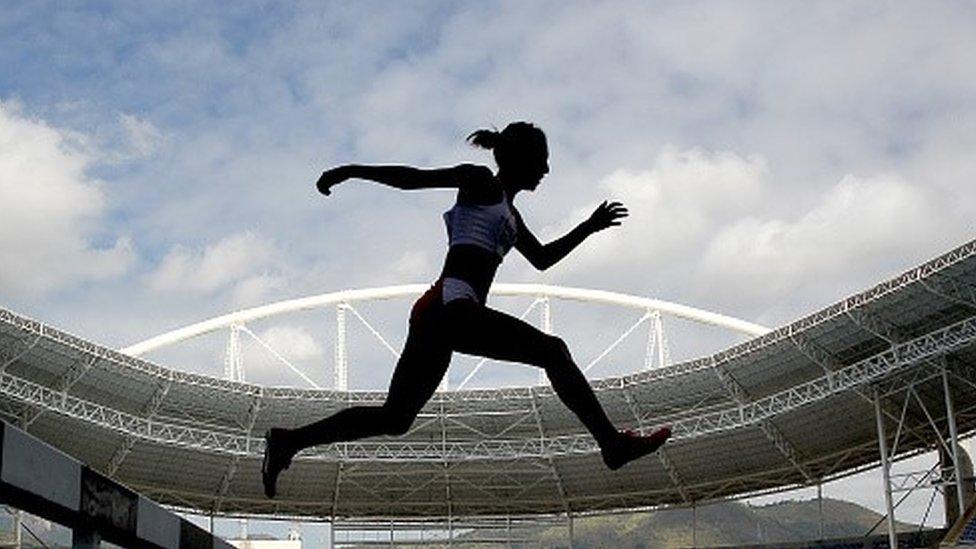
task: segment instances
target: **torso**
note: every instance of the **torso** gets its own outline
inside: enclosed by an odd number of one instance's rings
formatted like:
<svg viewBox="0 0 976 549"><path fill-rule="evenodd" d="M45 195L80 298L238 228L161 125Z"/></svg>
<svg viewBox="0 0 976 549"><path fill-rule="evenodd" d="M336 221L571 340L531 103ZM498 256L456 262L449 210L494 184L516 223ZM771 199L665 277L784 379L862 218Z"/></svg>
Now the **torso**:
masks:
<svg viewBox="0 0 976 549"><path fill-rule="evenodd" d="M485 189L485 195L472 197L459 193L457 203L444 214L449 242L449 249L441 277L444 281L444 303L461 298L473 299L484 305L493 278L503 258L515 244L518 233L518 224L515 213L500 186L495 189ZM497 196L497 201L490 201Z"/></svg>

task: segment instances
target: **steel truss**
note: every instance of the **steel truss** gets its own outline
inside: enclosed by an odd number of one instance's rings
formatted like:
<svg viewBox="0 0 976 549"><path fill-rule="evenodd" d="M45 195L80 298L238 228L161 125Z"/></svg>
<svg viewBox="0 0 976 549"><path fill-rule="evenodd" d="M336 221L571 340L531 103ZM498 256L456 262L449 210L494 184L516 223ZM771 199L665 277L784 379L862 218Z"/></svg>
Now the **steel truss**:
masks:
<svg viewBox="0 0 976 549"><path fill-rule="evenodd" d="M673 423L674 440L691 439L753 425L762 425L778 416L883 378L920 361L931 360L976 343L976 317L969 317L959 322L892 347L885 351L821 377L759 399L705 414L679 419ZM177 424L150 416L144 417L126 413L68 395L64 390L55 390L5 372L0 375L0 394L38 409L85 421L111 431L157 444L237 456L257 457L263 454L263 440L243 434ZM442 461L533 458L598 452L597 444L587 433L534 439L507 440L502 438L468 442L442 440L432 442L362 441L329 446L302 454L301 459L356 461ZM783 454L795 460L795 452L783 441ZM539 398L551 398L551 391L539 388ZM262 391L258 387L254 399L260 399ZM774 431L769 437L775 444L776 436ZM451 411L444 409L445 416L452 416ZM526 390L531 396L535 388ZM533 414L530 407L525 414Z"/></svg>

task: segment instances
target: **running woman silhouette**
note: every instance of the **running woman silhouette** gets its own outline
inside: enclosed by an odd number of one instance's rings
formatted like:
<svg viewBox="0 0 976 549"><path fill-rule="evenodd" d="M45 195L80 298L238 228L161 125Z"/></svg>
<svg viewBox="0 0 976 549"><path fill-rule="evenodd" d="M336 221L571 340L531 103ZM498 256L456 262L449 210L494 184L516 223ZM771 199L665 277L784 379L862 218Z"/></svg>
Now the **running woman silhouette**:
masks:
<svg viewBox="0 0 976 549"><path fill-rule="evenodd" d="M544 245L528 229L512 202L520 191L534 191L549 171L547 139L541 129L527 122L513 122L502 131L478 130L467 138L472 145L492 150L498 169L496 174L487 167L469 164L439 169L421 169L405 166L344 165L325 171L317 181L317 190L328 196L335 185L352 178L369 180L403 190L434 188L458 188L456 204L444 214L450 246L440 278L412 305L407 339L391 380L387 398L382 406L354 406L326 418L296 429L272 428L267 433L262 478L267 497L275 497L278 474L288 467L295 454L308 447L375 436L405 434L446 373L453 352L527 364L543 368L558 397L577 416L599 444L603 461L612 471L661 447L672 433L668 425L646 436L614 428L562 339L549 335L514 317L487 307L486 299L495 274L505 254L514 246L536 269L545 270L560 261L590 235L619 224L629 214L621 202L605 202L569 233Z"/></svg>

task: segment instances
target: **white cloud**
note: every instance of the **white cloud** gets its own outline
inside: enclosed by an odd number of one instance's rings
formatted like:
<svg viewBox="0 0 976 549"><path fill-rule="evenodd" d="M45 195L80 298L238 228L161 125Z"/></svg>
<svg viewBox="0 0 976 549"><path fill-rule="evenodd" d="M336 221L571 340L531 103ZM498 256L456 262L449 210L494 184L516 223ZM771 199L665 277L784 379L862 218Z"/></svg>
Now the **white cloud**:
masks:
<svg viewBox="0 0 976 549"><path fill-rule="evenodd" d="M106 197L101 183L87 175L86 170L98 160L80 146L85 137L50 126L44 121L23 116L16 104L0 101L0 237L0 288L4 293L38 295L66 288L85 281L111 278L124 274L133 262L134 254L129 237L116 237L113 244L100 246L94 243L106 211Z"/></svg>
<svg viewBox="0 0 976 549"><path fill-rule="evenodd" d="M261 332L258 337L283 356L296 360L305 360L316 359L324 356L324 350L317 340L302 327L282 325L269 328Z"/></svg>
<svg viewBox="0 0 976 549"><path fill-rule="evenodd" d="M163 140L163 133L151 122L132 114L121 113L118 117L119 123L123 130L129 158L138 158L148 156L154 153Z"/></svg>
<svg viewBox="0 0 976 549"><path fill-rule="evenodd" d="M266 303L269 296L286 286L286 279L282 275L266 272L244 278L234 286L231 298L231 303L234 308L243 308L261 305Z"/></svg>
<svg viewBox="0 0 976 549"><path fill-rule="evenodd" d="M246 231L223 238L214 244L196 250L178 245L170 250L147 279L150 289L164 293L209 294L233 284L239 284L240 299L246 300L258 292L262 292L271 286L266 278L262 280L265 270L272 265L277 253L272 241L253 232Z"/></svg>
<svg viewBox="0 0 976 549"><path fill-rule="evenodd" d="M862 178L849 175L826 192L812 209L793 220L746 217L720 229L707 245L699 268L704 285L721 281L736 288L738 298L768 299L790 294L803 288L854 276L867 265L874 266L898 255L904 248L915 249L935 235L939 215L925 189L894 176Z"/></svg>
<svg viewBox="0 0 976 549"><path fill-rule="evenodd" d="M731 152L709 152L699 149L681 150L666 145L647 171L616 171L600 182L608 198L624 201L632 213L620 227L593 236L583 249L554 271L554 278L576 284L602 284L612 272L613 289L663 296L751 319L783 322L803 308L821 306L910 266L910 262L941 251L936 244L947 227L956 225L954 215L940 211L941 198L936 187L920 185L896 175L847 176L825 189L802 194L778 184L761 156L744 156ZM545 231L551 237L568 230L570 222ZM589 213L592 206L568 216L574 223Z"/></svg>
<svg viewBox="0 0 976 549"><path fill-rule="evenodd" d="M376 265L372 273L356 274L363 284L372 285L385 285L399 283L407 283L422 282L435 276L434 266L426 252L418 250L409 250L405 251L389 250L389 259L381 265Z"/></svg>
<svg viewBox="0 0 976 549"><path fill-rule="evenodd" d="M559 278L581 278L585 281L605 279L607 273L614 273L614 285L621 289L636 283L660 272L666 267L688 269L687 257L713 234L715 227L730 222L755 209L761 201L767 168L764 160L758 156L745 157L731 152L708 152L700 149L682 150L667 145L658 155L649 170L641 171L616 171L600 182L608 199L622 201L631 213L621 226L594 235L580 251L567 258L565 265L554 271ZM568 215L569 223L542 232L550 238L563 233L592 212L594 204Z"/></svg>
<svg viewBox="0 0 976 549"><path fill-rule="evenodd" d="M305 375L321 383L321 373L316 373L314 368L324 361L325 351L321 344L302 326L282 324L270 327L256 334L261 341ZM287 384L297 386L307 386L305 381L264 347L247 336L242 336L244 355L245 376L249 381L276 385Z"/></svg>

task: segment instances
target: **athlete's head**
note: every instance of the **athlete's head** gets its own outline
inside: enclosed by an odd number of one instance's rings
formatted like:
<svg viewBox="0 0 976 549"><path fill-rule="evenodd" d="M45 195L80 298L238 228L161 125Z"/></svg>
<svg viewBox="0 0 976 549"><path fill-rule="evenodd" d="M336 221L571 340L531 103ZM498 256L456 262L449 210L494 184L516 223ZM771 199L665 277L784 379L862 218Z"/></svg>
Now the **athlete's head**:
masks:
<svg viewBox="0 0 976 549"><path fill-rule="evenodd" d="M547 140L542 130L531 123L521 121L511 123L501 131L484 129L473 132L467 139L474 146L492 150L499 170L499 176L503 174L524 189L534 190L544 176L549 172Z"/></svg>

